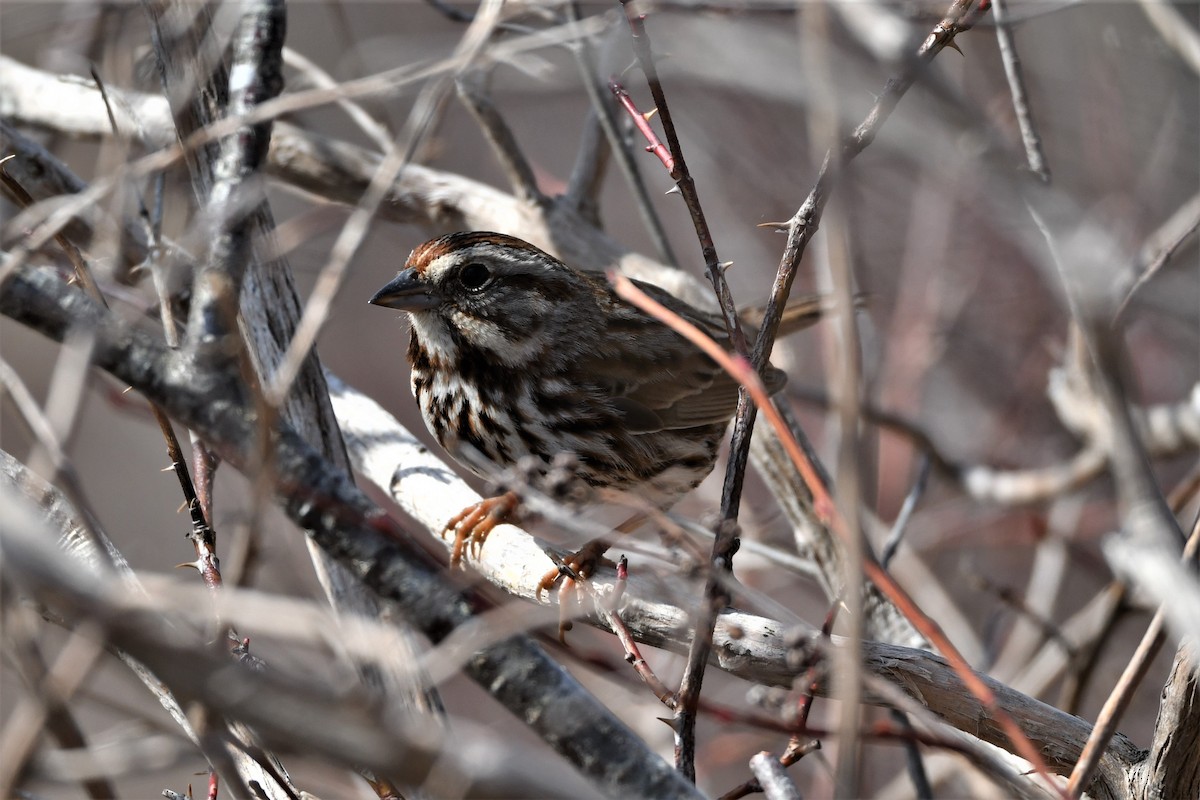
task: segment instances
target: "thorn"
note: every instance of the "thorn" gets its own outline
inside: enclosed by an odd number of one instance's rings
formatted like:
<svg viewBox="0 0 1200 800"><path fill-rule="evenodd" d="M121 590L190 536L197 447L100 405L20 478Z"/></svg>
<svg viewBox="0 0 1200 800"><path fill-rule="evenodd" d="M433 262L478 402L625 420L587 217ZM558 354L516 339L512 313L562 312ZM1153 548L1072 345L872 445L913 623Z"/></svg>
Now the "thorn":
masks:
<svg viewBox="0 0 1200 800"><path fill-rule="evenodd" d="M123 395L130 393L133 389L135 387L129 386L128 386L122 390L121 393Z"/></svg>
<svg viewBox="0 0 1200 800"><path fill-rule="evenodd" d="M185 562L175 565L175 569L189 568L194 568L197 572L201 572L201 568L199 562L197 561L195 562Z"/></svg>
<svg viewBox="0 0 1200 800"><path fill-rule="evenodd" d="M76 286L79 282L77 276L73 275L66 280L67 286Z"/></svg>
<svg viewBox="0 0 1200 800"><path fill-rule="evenodd" d="M676 185L671 188L664 193L666 195L681 194L680 188Z"/></svg>
<svg viewBox="0 0 1200 800"><path fill-rule="evenodd" d="M657 719L669 727L673 732L678 733L679 731L679 725L675 718L657 717Z"/></svg>
<svg viewBox="0 0 1200 800"><path fill-rule="evenodd" d="M175 469L175 463L167 466L160 470L161 473L173 472Z"/></svg>
<svg viewBox="0 0 1200 800"><path fill-rule="evenodd" d="M723 274L727 272L729 268L730 268L734 265L734 261L727 261L725 262L721 262L717 265Z"/></svg>
<svg viewBox="0 0 1200 800"><path fill-rule="evenodd" d="M777 230L785 230L790 226L790 222L784 222L770 221L757 224L756 227Z"/></svg>
<svg viewBox="0 0 1200 800"><path fill-rule="evenodd" d="M953 39L950 39L945 46L950 48L954 50L958 53L965 58L965 54Z"/></svg>
<svg viewBox="0 0 1200 800"><path fill-rule="evenodd" d="M177 509L176 513L178 514L181 513L188 508L189 504L185 499Z"/></svg>
<svg viewBox="0 0 1200 800"><path fill-rule="evenodd" d="M658 113L658 108L654 108L642 114L645 121L648 122Z"/></svg>

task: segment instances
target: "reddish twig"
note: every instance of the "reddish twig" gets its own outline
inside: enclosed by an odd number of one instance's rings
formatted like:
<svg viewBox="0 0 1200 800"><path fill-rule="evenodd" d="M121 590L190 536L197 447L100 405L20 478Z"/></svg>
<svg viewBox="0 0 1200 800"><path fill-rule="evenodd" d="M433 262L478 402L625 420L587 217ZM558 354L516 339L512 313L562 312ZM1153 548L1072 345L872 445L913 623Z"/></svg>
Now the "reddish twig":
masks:
<svg viewBox="0 0 1200 800"><path fill-rule="evenodd" d="M645 15L633 13L629 0L620 0L630 28L634 53L645 76L667 141L670 159L663 162L677 186L690 214L702 252L708 277L714 289L735 351L744 354L748 352L747 342L741 327L739 316L725 277L694 181L687 166L680 142L655 64L648 35L645 29ZM635 123L647 121L636 109L632 109ZM656 137L650 144L658 143ZM648 124L642 133L649 130Z"/></svg>
<svg viewBox="0 0 1200 800"><path fill-rule="evenodd" d="M754 412L743 391L739 393L737 416L739 424L735 427L731 447L744 457L730 460L725 474L720 513L710 557L711 570L705 582L704 593L696 619L695 630L679 690L679 707L676 713L676 766L689 780L695 781L694 753L696 709L710 652L717 611L731 601L723 576L731 574L733 556L737 549L736 525L743 485ZM675 181L691 217L704 259L707 274L716 295L734 351L744 356L749 352L738 314L701 205L695 183L687 167L682 148L656 67L645 25L645 16L633 12L628 0L621 0L630 29L634 52L645 76L666 137L670 158L662 161ZM650 130L645 117L623 100L623 105L630 109L635 121L644 123L643 134ZM650 142L653 153L662 146L654 137Z"/></svg>
<svg viewBox="0 0 1200 800"><path fill-rule="evenodd" d="M619 615L618 608L627 584L628 572L628 559L622 555L618 563L616 584L614 594L607 604L597 603L598 607L620 642L625 651L625 661L632 665L639 676L661 702L669 709L676 710L678 703L678 696L659 679L642 655L635 639Z"/></svg>
<svg viewBox="0 0 1200 800"><path fill-rule="evenodd" d="M678 180L679 176L674 159L669 150L659 139L649 123L652 113L643 113L638 110L627 90L614 78L609 81L609 89L628 113L633 123L646 139L648 143L645 150L658 158L673 179Z"/></svg>
<svg viewBox="0 0 1200 800"><path fill-rule="evenodd" d="M815 694L819 686L818 665L814 663L807 670L802 683L806 688L797 706L797 719L801 726L806 725L810 714ZM837 617L840 604L834 603L827 614L821 629L821 638L827 641L831 641L831 632Z"/></svg>
<svg viewBox="0 0 1200 800"><path fill-rule="evenodd" d="M787 453L813 494L813 506L819 520L844 541L851 533L808 458L795 440L782 417L772 404L759 376L744 357L728 353L696 327L649 297L630 281L614 271L610 271L609 278L619 296L667 325L701 349L742 385L777 433ZM936 621L924 613L908 594L872 556L864 555L863 568L867 577L944 656L967 688L992 715L1015 749L1051 787L1054 783L1042 757L1012 717L998 705L994 693L973 670Z"/></svg>

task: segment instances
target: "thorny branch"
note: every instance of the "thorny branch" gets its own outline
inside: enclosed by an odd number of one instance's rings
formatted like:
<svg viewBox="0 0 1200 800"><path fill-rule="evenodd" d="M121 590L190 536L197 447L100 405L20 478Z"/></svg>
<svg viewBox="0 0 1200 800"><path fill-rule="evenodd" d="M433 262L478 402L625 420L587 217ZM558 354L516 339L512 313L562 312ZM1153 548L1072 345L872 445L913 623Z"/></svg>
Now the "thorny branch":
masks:
<svg viewBox="0 0 1200 800"><path fill-rule="evenodd" d="M284 176L286 180L305 183L325 196L341 202L356 202L379 160L372 154L316 137L281 123L277 128L282 135L272 148L269 166L275 176ZM382 213L386 218L412 220L434 226L450 224L460 227L505 228L493 221L481 222L495 216L497 206L485 211L478 201L479 197L506 202L502 196L484 187L473 186L468 182L454 183L453 176L445 176L417 169L394 184ZM1040 498L1053 497L1070 490L1102 473L1108 462L1108 454L1102 448L1092 446L1091 432L1084 436L1085 444L1078 456L1056 473L1049 469L1022 471L986 471L964 468L932 449L932 462L941 472L963 480L972 497L994 497L1005 503L1027 502ZM595 259L594 263L603 263L619 250L608 244L599 249L587 247L587 238L567 237L568 247L579 246L580 263L585 265L587 259ZM1125 781L1134 781L1128 776L1138 774L1143 765L1132 757L1128 763L1109 774L1118 777L1107 785L1107 790L1122 794ZM639 610L635 608L627 614L623 609L621 618L631 637L645 637L647 628L638 618ZM1146 263L1162 265L1191 233L1186 231L1172 239L1168 246L1158 251L1162 258L1149 259ZM501 217L513 222L512 230L522 231L526 225L535 228L542 223L517 213L505 217ZM1171 451L1157 449L1155 434L1138 425L1138 437L1146 437L1149 454ZM1188 414L1195 416L1192 404L1184 403L1171 410L1177 419L1186 420ZM981 3L963 17L961 28L967 27L988 4ZM928 443L933 436L912 425L907 427L916 440ZM429 201L430 195L452 185L452 200L446 201L447 194L435 195L442 198L434 207ZM727 639L719 637L714 659L719 659L729 652ZM993 725L981 734L991 741L1005 742ZM0 73L0 85L12 74L11 62L6 62ZM1124 754L1127 745L1118 740L1113 751ZM1011 698L998 692L1001 705L1007 708ZM1058 755L1047 756L1056 770L1060 769ZM1193 449L1185 437L1175 440L1188 450ZM875 651L868 647L864 657L869 665ZM202 135L188 146L193 148L202 145ZM914 679L910 676L897 679L903 685ZM1156 266L1144 275L1147 279L1155 274ZM986 719L987 709L979 709L978 713ZM837 176L836 163L828 172ZM1035 739L1035 744L1042 748L1042 739ZM15 263L10 261L8 267L15 271ZM69 103L64 106L82 112ZM558 217L554 224L560 224L564 218ZM1022 727L1028 726L1026 720L1021 718ZM557 213L557 209L551 209L546 215ZM1032 478L1052 478L1040 482ZM925 691L925 699L934 695ZM1107 792L1096 789L1102 797ZM909 425L902 420L897 420L903 426ZM1010 477L1023 479L1009 482ZM820 207L817 207L817 220L820 216ZM1070 754L1064 757L1070 765ZM177 150L171 158L179 157ZM4 95L4 89L0 88L0 96ZM868 666L868 673L876 667ZM138 135L146 133L143 128Z"/></svg>

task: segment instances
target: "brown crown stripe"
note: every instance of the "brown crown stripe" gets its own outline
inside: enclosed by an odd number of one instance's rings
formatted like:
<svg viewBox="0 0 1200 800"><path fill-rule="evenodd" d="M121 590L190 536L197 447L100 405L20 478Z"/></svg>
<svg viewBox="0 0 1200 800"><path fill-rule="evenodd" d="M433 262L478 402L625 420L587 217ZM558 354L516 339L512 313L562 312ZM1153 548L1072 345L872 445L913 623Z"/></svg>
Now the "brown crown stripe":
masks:
<svg viewBox="0 0 1200 800"><path fill-rule="evenodd" d="M468 231L448 234L425 243L412 251L405 266L421 274L433 261L451 252L480 244L491 244L501 247L541 252L524 241L508 235L489 231Z"/></svg>

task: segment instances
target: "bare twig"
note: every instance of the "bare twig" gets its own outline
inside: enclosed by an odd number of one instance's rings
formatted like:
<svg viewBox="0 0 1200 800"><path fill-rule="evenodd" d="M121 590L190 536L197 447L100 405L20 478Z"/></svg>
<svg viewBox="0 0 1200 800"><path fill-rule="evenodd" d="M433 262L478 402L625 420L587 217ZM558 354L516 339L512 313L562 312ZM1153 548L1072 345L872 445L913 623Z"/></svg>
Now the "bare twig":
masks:
<svg viewBox="0 0 1200 800"><path fill-rule="evenodd" d="M667 708L674 710L677 706L677 694L672 691L659 679L643 656L635 639L620 618L619 609L621 597L624 591L628 573L628 561L623 555L618 562L617 581L612 597L607 604L597 604L625 651L625 660L632 665L641 679L654 694Z"/></svg>
<svg viewBox="0 0 1200 800"><path fill-rule="evenodd" d="M474 601L446 583L439 566L412 545L413 537L405 534L355 487L345 472L333 468L294 432L284 426L273 437L276 488L289 515L322 547L378 593L399 603L409 620L437 642L470 619ZM607 794L693 797L696 791L595 700L526 636L513 636L474 655L465 671L573 762ZM69 323L96 331L96 364L139 386L155 401L166 403L181 422L195 427L238 469L253 461L256 422L237 388L222 389L222 382L179 367L179 357L150 335L119 321L50 276L23 271L10 277L0 292L0 312L34 325L47 334L61 336Z"/></svg>
<svg viewBox="0 0 1200 800"><path fill-rule="evenodd" d="M193 358L221 362L233 358L236 350L230 343L236 332L236 318L244 275L251 256L251 236L256 227L253 217L262 201L263 187L252 180L266 158L271 134L271 120L244 126L220 141L218 153L212 165L212 183L206 199L206 216L210 231L211 252L195 276L188 327L187 345ZM229 113L235 117L248 113L279 95L283 87L282 54L286 16L282 0L257 0L240 18L229 75Z"/></svg>
<svg viewBox="0 0 1200 800"><path fill-rule="evenodd" d="M1017 121L1019 126L1029 168L1044 183L1048 183L1051 177L1029 104L1024 79L1007 12L1007 0L991 0L997 39Z"/></svg>
<svg viewBox="0 0 1200 800"><path fill-rule="evenodd" d="M1068 791L1072 798L1078 798L1091 780L1101 756L1128 706L1134 692L1144 677L1153 659L1165 641L1166 612L1161 608L1156 611L1137 648L1106 701L1097 718L1097 722L1070 777ZM1183 552L1183 564L1189 565L1200 551L1200 523L1192 531Z"/></svg>
<svg viewBox="0 0 1200 800"><path fill-rule="evenodd" d="M210 585L219 584L220 577L212 551L213 533L200 509L181 448L170 421L160 408L151 403L151 408L164 439L175 472L184 496L185 505L192 519L192 529L189 536L195 547L197 558L195 565ZM55 465L55 471L61 475L72 501L81 508L88 507L79 485L77 476L66 460L52 427L36 424L41 415L29 416L36 406L26 403L26 416ZM74 267L76 279L93 300L107 307L107 302L96 283L86 262L77 248L63 233L54 236ZM0 175L9 191L23 204L31 204L33 200L29 193L0 166ZM12 392L18 390L12 382L16 377L14 372L7 382ZM81 377L85 371L79 368L75 374ZM25 396L19 392L15 396L19 401Z"/></svg>
<svg viewBox="0 0 1200 800"><path fill-rule="evenodd" d="M42 733L48 718L65 713L67 703L90 673L97 659L103 653L97 630L84 628L74 634L43 676L27 676L38 680L38 686L30 687L42 697L26 696L10 713L0 736L0 796L12 797L17 782ZM2 493L11 497L12 492L5 488Z"/></svg>
<svg viewBox="0 0 1200 800"><path fill-rule="evenodd" d="M705 352L744 387L775 429L796 466L804 476L815 496L814 505L820 518L842 537L849 535L834 502L825 491L807 458L789 435L786 425L771 402L758 374L744 359L733 357L695 327L663 307L622 276L611 272L609 278L620 296L671 327ZM866 576L893 602L900 608L919 631L944 653L968 689L988 708L998 712L995 718L1018 753L1024 758L1052 785L1044 760L1012 717L997 708L995 695L982 679L970 667L934 620L919 609L908 595L873 558L867 558L863 565Z"/></svg>
<svg viewBox="0 0 1200 800"><path fill-rule="evenodd" d="M1163 38L1180 56L1183 60L1196 74L1200 75L1200 37L1195 28L1181 12L1171 3L1166 0L1138 0L1146 16Z"/></svg>
<svg viewBox="0 0 1200 800"><path fill-rule="evenodd" d="M743 454L741 461L730 460L723 487L719 522L710 557L712 571L707 578L697 615L695 633L679 689L679 706L675 714L676 766L690 780L695 781L695 730L696 712L712 642L712 634L718 610L731 601L719 573L730 574L737 541L737 520L746 465L744 456L748 451L750 426L735 429L732 447ZM746 338L693 179L687 165L656 66L643 15L634 13L628 0L621 0L630 27L633 46L639 65L646 77L667 141L669 152L664 156L659 145L654 150L678 187L692 220L705 264L706 273L716 295L734 351L744 356L748 351ZM739 408L751 413L744 391L739 391Z"/></svg>
<svg viewBox="0 0 1200 800"><path fill-rule="evenodd" d="M881 566L886 569L888 565L902 541L909 522L927 486L933 460L926 454L922 454L918 465L917 474L911 489L906 495L902 506L893 524L885 541L879 558Z"/></svg>
<svg viewBox="0 0 1200 800"><path fill-rule="evenodd" d="M1114 314L1114 320L1121 320L1135 294L1161 270L1174 254L1200 227L1200 193L1193 196L1184 204L1145 241L1139 254L1138 263L1132 273L1122 285L1123 295Z"/></svg>
<svg viewBox="0 0 1200 800"><path fill-rule="evenodd" d="M544 202L545 198L538 188L533 169L518 144L515 136L489 96L486 84L489 76L475 68L467 67L455 77L455 84L458 95L480 128L502 170L507 177L514 195L522 201L535 204Z"/></svg>
<svg viewBox="0 0 1200 800"><path fill-rule="evenodd" d="M611 153L632 194L641 219L652 241L658 259L666 265L679 266L662 224L661 219L650 199L646 185L631 148L618 129L614 108L605 95L598 76L591 39L580 36L572 49L579 67L583 84L591 106L590 119L602 129L607 147L607 152L597 142L598 152L590 152L591 148L581 145L564 200L582 212L586 206L597 202L603 165ZM567 3L566 15L572 24L580 23L578 2ZM593 123L589 121L589 131Z"/></svg>

